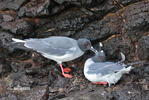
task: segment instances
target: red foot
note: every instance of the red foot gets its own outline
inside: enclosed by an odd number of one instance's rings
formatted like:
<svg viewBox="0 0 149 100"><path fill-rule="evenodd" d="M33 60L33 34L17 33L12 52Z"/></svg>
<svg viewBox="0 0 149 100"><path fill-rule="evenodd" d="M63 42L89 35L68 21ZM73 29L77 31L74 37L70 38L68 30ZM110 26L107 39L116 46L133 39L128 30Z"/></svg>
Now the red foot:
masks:
<svg viewBox="0 0 149 100"><path fill-rule="evenodd" d="M61 63L60 65L62 73L63 76L68 78L72 78L72 75L66 74L64 73L64 69Z"/></svg>
<svg viewBox="0 0 149 100"><path fill-rule="evenodd" d="M109 83L107 82L93 82L93 84L100 84L107 85Z"/></svg>
<svg viewBox="0 0 149 100"><path fill-rule="evenodd" d="M68 78L72 78L72 75L68 74L65 74L64 72L63 76Z"/></svg>
<svg viewBox="0 0 149 100"><path fill-rule="evenodd" d="M67 67L68 68L64 68L64 72L68 73L72 70L71 69Z"/></svg>

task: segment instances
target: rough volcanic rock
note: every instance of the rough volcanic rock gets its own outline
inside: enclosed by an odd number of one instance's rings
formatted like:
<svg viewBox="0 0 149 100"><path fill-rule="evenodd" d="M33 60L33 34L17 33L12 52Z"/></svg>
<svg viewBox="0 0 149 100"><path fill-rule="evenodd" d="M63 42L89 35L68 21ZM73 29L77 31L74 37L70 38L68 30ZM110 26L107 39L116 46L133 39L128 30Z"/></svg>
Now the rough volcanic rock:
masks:
<svg viewBox="0 0 149 100"><path fill-rule="evenodd" d="M136 56L135 54L134 56L135 50L135 48L131 45L133 45L130 40L124 40L122 36L118 35L114 35L114 36L104 41L103 40L104 48L105 53L106 51L107 60L110 59L114 59L118 58L119 52L123 52L125 55L127 60L133 61L132 60L134 59L132 58ZM119 61L121 58L120 56Z"/></svg>
<svg viewBox="0 0 149 100"><path fill-rule="evenodd" d="M148 18L149 12L148 14L149 8L149 1L142 1L123 8L115 13L109 14L100 21L97 21L90 24L81 31L75 34L73 37L79 38L80 37L84 37L88 38L92 40L96 40L105 39L110 36L114 34L123 34L127 35L125 37L129 38L134 41L146 32L148 31L148 27L149 21L148 23Z"/></svg>
<svg viewBox="0 0 149 100"><path fill-rule="evenodd" d="M0 31L0 45L4 46L2 47L4 48L8 46L10 46L8 45L12 42L11 38L12 40L13 36L11 33L3 31Z"/></svg>
<svg viewBox="0 0 149 100"><path fill-rule="evenodd" d="M55 19L54 17L53 20L49 21L51 22L41 27L37 30L40 37L40 35L42 35L47 34L51 35L52 34L54 33L54 35L60 35L69 36L73 35L76 31L80 30L89 22L92 15L92 12L91 15L86 14L83 9L77 8L74 8L70 9L71 10L65 12L59 16L58 15ZM44 34L43 33L43 32L44 30L45 32ZM48 33L46 33L46 32L50 32ZM38 31L39 30L41 31Z"/></svg>
<svg viewBox="0 0 149 100"><path fill-rule="evenodd" d="M8 61L6 60L6 56L4 52L4 49L2 48L0 48L0 78L6 76L11 70L11 68ZM0 46L1 46L1 45L0 44Z"/></svg>
<svg viewBox="0 0 149 100"><path fill-rule="evenodd" d="M18 10L21 6L21 5L27 1L29 0L0 0L0 10L10 9L14 10Z"/></svg>
<svg viewBox="0 0 149 100"><path fill-rule="evenodd" d="M139 40L138 45L139 43L138 50L139 57L141 60L144 59L149 60L149 36L144 36Z"/></svg>
<svg viewBox="0 0 149 100"><path fill-rule="evenodd" d="M19 99L24 100L31 100L29 99L36 100L47 100L48 96L49 89L48 86L37 86L37 87L30 89L32 90L27 91L23 91L19 97Z"/></svg>
<svg viewBox="0 0 149 100"><path fill-rule="evenodd" d="M29 36L33 36L31 35L35 33L33 33L34 29L34 23L31 21L20 19L21 20L17 20L12 22L2 22L0 25L4 31L5 30L6 30L11 32L15 34L16 35Z"/></svg>
<svg viewBox="0 0 149 100"><path fill-rule="evenodd" d="M53 0L60 4L67 3L65 2L72 4L84 6L91 6L99 4L104 0Z"/></svg>
<svg viewBox="0 0 149 100"><path fill-rule="evenodd" d="M16 73L14 73L11 75L11 79L12 83L10 84L11 88L16 88L17 86L26 87L32 87L35 81L35 80L27 76L24 71L20 71ZM21 77L21 78L20 79L20 77Z"/></svg>
<svg viewBox="0 0 149 100"><path fill-rule="evenodd" d="M115 3L120 3L119 6L121 6L126 5L140 1L142 0L124 0L126 1L122 0L115 0ZM121 4L122 4L123 5L121 5Z"/></svg>
<svg viewBox="0 0 149 100"><path fill-rule="evenodd" d="M5 63L0 63L0 77L5 76L7 74L9 74L7 73L11 71L11 70L9 65Z"/></svg>
<svg viewBox="0 0 149 100"><path fill-rule="evenodd" d="M10 10L6 11L0 11L1 15L0 13L1 22L0 23L3 22L5 22L14 21L16 17L16 12L15 12L11 10L9 11Z"/></svg>
<svg viewBox="0 0 149 100"><path fill-rule="evenodd" d="M35 17L40 16L44 16L49 15L49 8L48 10L51 0L39 0L35 1L35 0L28 3L24 6L21 8L20 9L18 13L18 16L22 17L23 16L34 17L37 16Z"/></svg>

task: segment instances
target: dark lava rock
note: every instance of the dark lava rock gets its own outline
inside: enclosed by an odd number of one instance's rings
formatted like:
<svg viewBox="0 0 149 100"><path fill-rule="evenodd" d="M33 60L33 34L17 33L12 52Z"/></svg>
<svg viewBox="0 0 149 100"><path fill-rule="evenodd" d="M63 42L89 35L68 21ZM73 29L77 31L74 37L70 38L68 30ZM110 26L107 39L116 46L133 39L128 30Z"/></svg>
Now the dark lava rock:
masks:
<svg viewBox="0 0 149 100"><path fill-rule="evenodd" d="M15 19L10 15L3 15L3 20L8 22L9 21L13 21Z"/></svg>
<svg viewBox="0 0 149 100"><path fill-rule="evenodd" d="M0 24L2 22L5 22L14 21L16 17L16 12L11 10L7 10L9 11L0 11L0 16L1 20Z"/></svg>
<svg viewBox="0 0 149 100"><path fill-rule="evenodd" d="M38 86L34 88L31 88L31 90L25 91L22 92L19 97L20 100L28 100L32 99L33 100L47 100L48 98L48 96L49 92L48 94L49 90L48 86Z"/></svg>
<svg viewBox="0 0 149 100"><path fill-rule="evenodd" d="M42 77L40 76L44 77L42 76L47 76L49 71L48 70L43 68L35 67L36 68L32 68L26 69L26 74L29 75L35 76L38 77Z"/></svg>
<svg viewBox="0 0 149 100"><path fill-rule="evenodd" d="M123 52L125 54L126 58L126 59L131 61L133 58L133 57L137 56L133 53L135 53L135 48L131 45L133 45L130 40L125 40L122 36L118 35L114 35L114 36L110 38L105 41L103 41L104 47L103 46L105 53L106 51L106 55L107 59L106 57L107 61L109 59L113 60L111 59L117 59L119 54L121 54L118 52ZM122 57L119 57L119 61L121 58Z"/></svg>
<svg viewBox="0 0 149 100"><path fill-rule="evenodd" d="M4 10L8 9L17 10L21 7L21 5L27 1L29 0L0 0L0 10Z"/></svg>
<svg viewBox="0 0 149 100"><path fill-rule="evenodd" d="M9 90L8 86L9 84L7 79L7 81L3 80L0 80L0 100L18 100L17 97L17 95L13 93Z"/></svg>
<svg viewBox="0 0 149 100"><path fill-rule="evenodd" d="M11 70L9 65L5 63L4 64L0 64L0 77L5 76L7 74L9 74L7 73L11 71Z"/></svg>
<svg viewBox="0 0 149 100"><path fill-rule="evenodd" d="M2 48L0 48L0 78L3 76L7 75L11 70L11 68L8 61L7 61L4 53Z"/></svg>
<svg viewBox="0 0 149 100"><path fill-rule="evenodd" d="M123 5L127 5L133 3L140 1L141 0L115 0L116 3L121 3L119 5L121 6L121 4Z"/></svg>
<svg viewBox="0 0 149 100"><path fill-rule="evenodd" d="M0 45L2 46L3 52L3 53L9 57L13 57L18 58L21 60L24 60L30 57L30 50L24 47L23 44L17 44L12 42L12 38L14 37L10 32L0 31Z"/></svg>
<svg viewBox="0 0 149 100"><path fill-rule="evenodd" d="M32 87L35 82L35 80L29 77L25 74L26 73L22 71L22 72L13 73L11 76L11 79L12 83L10 84L11 88L14 88L18 86L25 87ZM20 77L21 77L21 78L20 79Z"/></svg>
<svg viewBox="0 0 149 100"><path fill-rule="evenodd" d="M139 2L126 7L120 10L115 13L109 14L100 21L97 21L90 24L81 31L72 36L77 38L82 37L89 38L91 40L103 40L110 36L114 34L118 34L120 33L125 34L127 38L129 38L134 41L135 41L146 32L147 32L149 28L148 29L149 23L148 16L149 6L149 1L141 1L143 2Z"/></svg>
<svg viewBox="0 0 149 100"><path fill-rule="evenodd" d="M3 31L0 31L0 44L4 47L2 48L6 47L10 46L9 45L12 41L13 35L11 33Z"/></svg>
<svg viewBox="0 0 149 100"><path fill-rule="evenodd" d="M90 16L86 14L83 10L84 9L77 8L74 8L70 9L71 10L65 12L59 16L56 16L58 17L52 19L49 23L41 27L37 30L40 37L40 35L43 35L43 31L47 31L52 32L52 35L54 32L54 35L58 35L69 36L73 35L76 31L80 30L84 27L85 27L86 24L89 23L90 19L92 15L90 15ZM45 33L48 34L50 33ZM39 30L41 31L38 31Z"/></svg>
<svg viewBox="0 0 149 100"><path fill-rule="evenodd" d="M34 23L31 21L20 19L21 20L17 20L13 22L2 22L0 25L4 31L5 30L6 30L11 32L15 34L16 35L28 36L32 36L34 29Z"/></svg>
<svg viewBox="0 0 149 100"><path fill-rule="evenodd" d="M38 16L42 16L49 15L49 8L48 10L51 0L36 0L38 1L35 0L33 1L32 1L28 3L24 6L21 8L20 9L18 13L18 16L22 17L23 16L33 17Z"/></svg>
<svg viewBox="0 0 149 100"><path fill-rule="evenodd" d="M108 13L115 12L121 8L122 8L128 5L129 4L131 4L139 1L141 0L124 0L126 1L122 0L113 0L115 1L111 0L104 0L102 3L96 6L93 6L90 10L93 12L94 16L95 19L99 20Z"/></svg>
<svg viewBox="0 0 149 100"><path fill-rule="evenodd" d="M144 36L139 40L138 45L139 43L138 49L138 53L139 57L141 60L144 59L149 60L149 36Z"/></svg>
<svg viewBox="0 0 149 100"><path fill-rule="evenodd" d="M53 0L60 4L66 3L66 2L71 4L85 6L93 6L94 4L94 6L101 3L103 0Z"/></svg>
<svg viewBox="0 0 149 100"><path fill-rule="evenodd" d="M115 91L112 91L110 96L112 96L108 99L113 100L128 100L128 99L127 95L124 95L126 94L121 91L117 91L119 90Z"/></svg>

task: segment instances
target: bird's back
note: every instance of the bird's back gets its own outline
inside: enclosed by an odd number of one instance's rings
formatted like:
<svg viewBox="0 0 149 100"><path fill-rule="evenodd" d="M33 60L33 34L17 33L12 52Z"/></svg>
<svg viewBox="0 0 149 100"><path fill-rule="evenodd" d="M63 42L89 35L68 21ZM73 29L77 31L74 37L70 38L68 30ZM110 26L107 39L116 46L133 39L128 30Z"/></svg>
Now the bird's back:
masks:
<svg viewBox="0 0 149 100"><path fill-rule="evenodd" d="M50 36L52 37L41 39L30 39L26 40L25 44L23 45L34 50L42 54L44 57L57 61L57 62L62 61L62 62L72 60L76 57L74 56L78 56L80 55L80 57L83 53L79 48L77 44L77 41L71 38L60 36ZM81 53L77 55L71 55L74 54L76 51Z"/></svg>

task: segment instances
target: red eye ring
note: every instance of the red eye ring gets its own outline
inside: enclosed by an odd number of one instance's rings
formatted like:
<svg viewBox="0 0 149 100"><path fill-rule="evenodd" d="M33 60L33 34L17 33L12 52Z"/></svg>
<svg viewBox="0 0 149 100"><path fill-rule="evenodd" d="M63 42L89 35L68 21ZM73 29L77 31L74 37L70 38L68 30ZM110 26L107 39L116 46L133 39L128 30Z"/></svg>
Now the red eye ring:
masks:
<svg viewBox="0 0 149 100"><path fill-rule="evenodd" d="M88 47L89 43L85 43L85 46Z"/></svg>
<svg viewBox="0 0 149 100"><path fill-rule="evenodd" d="M99 60L102 61L103 57L101 56L99 56Z"/></svg>

